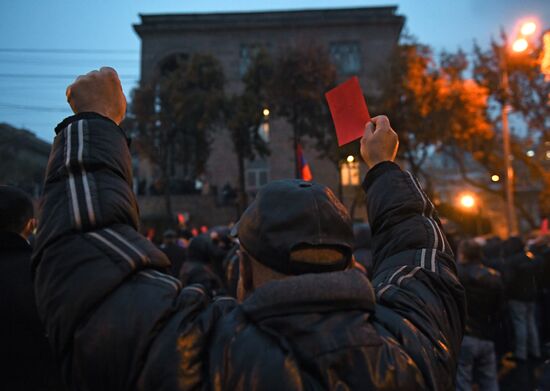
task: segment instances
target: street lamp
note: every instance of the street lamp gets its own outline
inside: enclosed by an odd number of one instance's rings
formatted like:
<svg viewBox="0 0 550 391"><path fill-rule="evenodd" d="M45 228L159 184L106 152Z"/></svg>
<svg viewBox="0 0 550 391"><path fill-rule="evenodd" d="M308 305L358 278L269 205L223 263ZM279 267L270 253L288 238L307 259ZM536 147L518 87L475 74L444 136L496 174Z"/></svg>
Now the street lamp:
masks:
<svg viewBox="0 0 550 391"><path fill-rule="evenodd" d="M508 74L507 53L508 43L505 35L503 33L503 44L500 48L499 53L499 67L501 79L501 86L503 90L503 100L501 110L504 159L505 171L505 179L506 201L508 236L516 235L518 231L517 221L514 203L514 192L513 187L514 173L512 164L510 160L511 151L510 144L510 135L508 119L508 113L510 109L509 100L510 91ZM523 24L520 29L521 34L512 45L512 50L517 53L524 52L529 47L529 43L526 38L535 33L537 27L534 22L530 21Z"/></svg>
<svg viewBox="0 0 550 391"><path fill-rule="evenodd" d="M521 26L520 31L522 35L527 36L531 35L535 33L537 27L535 22L531 21L527 21L529 22L526 22Z"/></svg>
<svg viewBox="0 0 550 391"><path fill-rule="evenodd" d="M482 227L481 226L481 211L480 206L478 201L474 195L470 193L461 193L458 198L458 202L461 208L467 211L472 214L475 220L476 232L477 235L481 234Z"/></svg>
<svg viewBox="0 0 550 391"><path fill-rule="evenodd" d="M471 209L475 206L476 202L474 197L470 194L467 193L463 194L459 197L459 202L462 207L466 209Z"/></svg>
<svg viewBox="0 0 550 391"><path fill-rule="evenodd" d="M514 42L512 46L512 50L517 53L519 53L523 52L527 49L529 45L528 41L524 38L519 38Z"/></svg>

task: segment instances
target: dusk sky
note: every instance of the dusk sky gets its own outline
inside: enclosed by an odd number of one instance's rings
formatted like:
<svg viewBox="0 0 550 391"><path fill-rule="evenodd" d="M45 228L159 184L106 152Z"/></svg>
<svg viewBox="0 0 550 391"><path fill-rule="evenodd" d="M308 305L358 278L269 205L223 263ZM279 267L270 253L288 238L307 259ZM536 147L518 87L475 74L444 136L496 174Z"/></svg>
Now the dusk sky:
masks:
<svg viewBox="0 0 550 391"><path fill-rule="evenodd" d="M341 8L386 5L398 5L398 13L406 17L406 30L421 42L432 46L437 54L443 50L454 51L460 47L469 53L475 40L482 46L487 46L491 37L497 37L502 26L511 36L521 20L534 16L545 30L550 28L550 0L405 0L401 1L307 0L283 0L262 2L246 0L221 1L131 0L0 0L0 121L35 132L41 138L51 141L54 135L53 129L56 124L71 113L65 99L65 87L78 75L105 65L115 66L120 75L127 96L139 79L139 40L131 25L140 21L137 14L207 12L254 11L324 8Z"/></svg>

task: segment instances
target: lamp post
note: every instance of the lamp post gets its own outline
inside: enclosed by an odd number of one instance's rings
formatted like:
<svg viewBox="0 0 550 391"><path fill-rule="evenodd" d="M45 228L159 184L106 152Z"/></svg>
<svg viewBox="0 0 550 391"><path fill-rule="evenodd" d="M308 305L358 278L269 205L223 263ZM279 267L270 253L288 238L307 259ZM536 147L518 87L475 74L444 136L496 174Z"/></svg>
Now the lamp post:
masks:
<svg viewBox="0 0 550 391"><path fill-rule="evenodd" d="M509 97L509 89L508 70L505 51L507 46L505 39L503 47L501 47L499 59L501 79L501 86L503 90L503 100L501 108L501 113L502 131L505 175L506 211L507 224L508 232L508 236L516 235L518 230L517 225L517 219L515 214L514 197L514 173L512 163L510 159L510 138L508 118L508 112L510 108L508 103Z"/></svg>
<svg viewBox="0 0 550 391"><path fill-rule="evenodd" d="M502 97L501 116L505 175L506 211L508 236L517 235L518 231L517 217L516 217L514 201L514 172L511 160L510 134L508 118L508 112L510 111L509 98L510 94L507 57L508 43L505 35L503 33L503 44L499 49L499 61L500 81L503 92ZM514 42L512 46L512 50L517 53L523 52L530 46L527 37L535 33L537 27L535 23L530 21L523 24L520 30L520 34Z"/></svg>
<svg viewBox="0 0 550 391"><path fill-rule="evenodd" d="M474 216L475 224L476 235L480 235L482 231L481 222L481 212L480 201L476 196L469 192L465 192L460 194L458 198L458 204L461 208L470 213Z"/></svg>

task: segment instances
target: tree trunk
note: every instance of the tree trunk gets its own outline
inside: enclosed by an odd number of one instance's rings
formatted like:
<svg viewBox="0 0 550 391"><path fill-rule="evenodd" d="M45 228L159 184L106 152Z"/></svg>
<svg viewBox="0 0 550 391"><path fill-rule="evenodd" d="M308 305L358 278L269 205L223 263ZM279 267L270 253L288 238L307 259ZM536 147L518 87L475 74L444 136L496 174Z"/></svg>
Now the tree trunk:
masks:
<svg viewBox="0 0 550 391"><path fill-rule="evenodd" d="M239 216L243 213L247 205L247 198L245 180L245 160L242 154L237 154L238 164L238 193L237 208L237 212Z"/></svg>
<svg viewBox="0 0 550 391"><path fill-rule="evenodd" d="M161 175L162 177L162 181L164 188L164 195L165 209L166 219L169 223L172 220L173 216L171 200L170 184L169 173L169 156L167 152L164 158L161 169L162 171Z"/></svg>
<svg viewBox="0 0 550 391"><path fill-rule="evenodd" d="M168 179L169 178L165 178L164 195L165 206L166 220L171 222L171 221L173 217L171 200L170 185Z"/></svg>
<svg viewBox="0 0 550 391"><path fill-rule="evenodd" d="M301 179L300 164L298 160L298 143L299 145L298 133L295 127L293 125L293 142L294 156L295 176L296 179Z"/></svg>

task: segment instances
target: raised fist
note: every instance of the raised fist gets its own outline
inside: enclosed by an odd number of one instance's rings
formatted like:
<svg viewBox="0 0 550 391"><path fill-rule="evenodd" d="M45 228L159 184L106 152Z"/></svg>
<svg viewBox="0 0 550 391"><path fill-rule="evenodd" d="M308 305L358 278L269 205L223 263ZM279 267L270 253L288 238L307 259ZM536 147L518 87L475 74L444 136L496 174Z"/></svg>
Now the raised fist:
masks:
<svg viewBox="0 0 550 391"><path fill-rule="evenodd" d="M369 168L371 168L377 164L384 161L393 161L397 153L399 142L397 135L390 125L389 120L386 116L382 115L372 118L371 121L366 125L364 135L361 140L361 156Z"/></svg>
<svg viewBox="0 0 550 391"><path fill-rule="evenodd" d="M119 125L125 116L126 106L126 101L119 78L116 71L112 68L108 67L102 67L99 71L95 70L85 75L79 76L72 84L67 87L66 94L67 100L75 114L83 112L95 112L109 118Z"/></svg>

